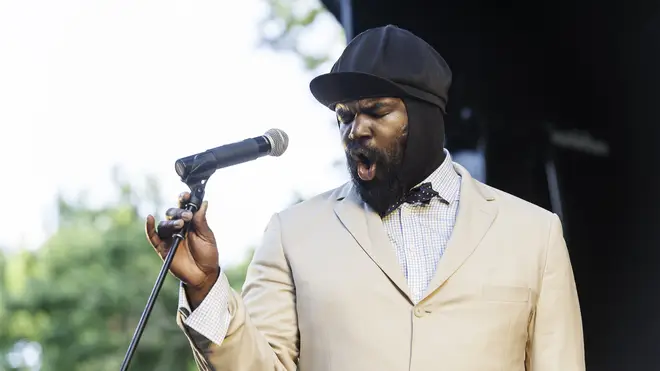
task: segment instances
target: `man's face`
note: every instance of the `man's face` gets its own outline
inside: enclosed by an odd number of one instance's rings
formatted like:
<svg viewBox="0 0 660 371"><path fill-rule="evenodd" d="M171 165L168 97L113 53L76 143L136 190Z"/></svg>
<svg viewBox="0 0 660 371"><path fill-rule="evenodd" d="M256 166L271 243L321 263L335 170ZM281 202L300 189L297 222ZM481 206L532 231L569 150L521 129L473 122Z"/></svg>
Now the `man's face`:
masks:
<svg viewBox="0 0 660 371"><path fill-rule="evenodd" d="M386 209L400 197L403 192L399 177L406 143L408 128L408 117L405 104L400 98L374 98L337 104L335 110L346 155L350 174L362 198L376 211L382 214Z"/></svg>

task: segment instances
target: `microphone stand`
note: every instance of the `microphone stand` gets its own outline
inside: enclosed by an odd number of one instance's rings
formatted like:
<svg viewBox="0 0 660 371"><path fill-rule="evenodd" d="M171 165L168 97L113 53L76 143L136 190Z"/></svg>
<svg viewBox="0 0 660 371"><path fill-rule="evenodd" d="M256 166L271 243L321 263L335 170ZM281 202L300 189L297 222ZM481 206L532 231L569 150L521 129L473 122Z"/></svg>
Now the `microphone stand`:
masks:
<svg viewBox="0 0 660 371"><path fill-rule="evenodd" d="M121 366L121 371L127 371L152 310L168 272L180 242L184 240L190 227L191 222L187 222L179 233L173 234L173 241L155 282L130 343ZM191 191L191 197L185 209L194 213L200 209L205 193L205 187L207 182L211 175L215 172L216 168L208 169L197 165L202 162L194 161L189 170L185 169L176 168L183 182L187 184Z"/></svg>

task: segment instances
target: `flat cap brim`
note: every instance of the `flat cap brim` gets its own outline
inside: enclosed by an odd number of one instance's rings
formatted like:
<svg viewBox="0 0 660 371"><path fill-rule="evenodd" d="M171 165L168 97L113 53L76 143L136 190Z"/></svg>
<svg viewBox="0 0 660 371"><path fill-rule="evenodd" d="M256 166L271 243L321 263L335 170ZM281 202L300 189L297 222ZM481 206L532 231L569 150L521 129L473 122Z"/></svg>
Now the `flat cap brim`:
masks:
<svg viewBox="0 0 660 371"><path fill-rule="evenodd" d="M334 110L336 104L348 101L371 98L390 97L395 97L399 98L410 97L416 98L438 106L445 112L446 102L439 97L422 90L370 74L359 72L336 72L319 75L310 82L310 89L313 96L322 104L332 110Z"/></svg>

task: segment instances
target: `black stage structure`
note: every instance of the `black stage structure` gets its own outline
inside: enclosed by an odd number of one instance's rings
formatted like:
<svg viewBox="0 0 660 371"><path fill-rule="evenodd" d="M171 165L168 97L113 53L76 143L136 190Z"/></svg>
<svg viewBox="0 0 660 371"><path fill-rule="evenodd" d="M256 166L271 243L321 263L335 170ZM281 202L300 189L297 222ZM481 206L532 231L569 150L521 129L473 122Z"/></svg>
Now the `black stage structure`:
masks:
<svg viewBox="0 0 660 371"><path fill-rule="evenodd" d="M563 221L580 295L584 323L588 370L660 370L660 144L660 1L634 0L615 3L600 3L581 0L559 0L551 2L492 2L472 0L464 1L324 0L325 5L343 25L349 39L368 28L390 24L409 29L429 42L446 58L454 73L454 82L450 96L447 123L447 147L453 152L484 147L487 183L560 214Z"/></svg>

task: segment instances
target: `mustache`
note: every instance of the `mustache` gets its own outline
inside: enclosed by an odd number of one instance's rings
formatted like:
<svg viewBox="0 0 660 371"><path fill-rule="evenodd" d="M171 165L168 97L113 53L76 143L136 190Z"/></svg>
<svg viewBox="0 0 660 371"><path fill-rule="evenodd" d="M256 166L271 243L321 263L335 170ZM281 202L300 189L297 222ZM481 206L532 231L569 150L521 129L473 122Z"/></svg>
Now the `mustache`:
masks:
<svg viewBox="0 0 660 371"><path fill-rule="evenodd" d="M345 151L349 161L352 162L363 162L368 163L379 162L387 157L383 151L373 148L361 145L353 142L348 144Z"/></svg>

